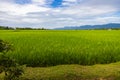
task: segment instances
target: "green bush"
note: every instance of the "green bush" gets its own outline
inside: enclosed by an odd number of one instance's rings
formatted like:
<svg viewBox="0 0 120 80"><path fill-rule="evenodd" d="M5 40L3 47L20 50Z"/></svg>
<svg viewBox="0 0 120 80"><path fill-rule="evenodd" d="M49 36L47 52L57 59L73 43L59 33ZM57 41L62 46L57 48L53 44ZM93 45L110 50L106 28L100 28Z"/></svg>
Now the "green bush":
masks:
<svg viewBox="0 0 120 80"><path fill-rule="evenodd" d="M9 43L5 42L2 40L0 40L0 73L4 72L5 74L4 80L19 80L20 75L22 75L23 71L22 67L17 63L16 62L14 59L12 59L5 54L10 50L11 50L11 45Z"/></svg>

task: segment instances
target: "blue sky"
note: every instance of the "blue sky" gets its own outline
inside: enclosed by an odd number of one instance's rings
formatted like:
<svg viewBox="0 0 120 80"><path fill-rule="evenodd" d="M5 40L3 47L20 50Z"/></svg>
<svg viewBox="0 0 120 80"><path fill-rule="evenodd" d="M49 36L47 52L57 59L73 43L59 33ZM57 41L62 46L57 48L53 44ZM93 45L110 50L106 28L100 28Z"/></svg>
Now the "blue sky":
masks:
<svg viewBox="0 0 120 80"><path fill-rule="evenodd" d="M6 26L21 27L34 27L38 28L42 27L47 28L55 28L68 26L72 26L89 25L103 24L112 23L120 23L120 4L119 6L120 0L0 0L0 25Z"/></svg>
<svg viewBox="0 0 120 80"><path fill-rule="evenodd" d="M15 2L15 3L23 5L24 4L32 3L31 2L31 0L14 0Z"/></svg>
<svg viewBox="0 0 120 80"><path fill-rule="evenodd" d="M58 8L56 7L61 7L62 5L63 0L54 0L50 3L52 4L48 4L49 7ZM19 4L23 5L32 3L32 1L30 0L15 0L13 1L17 4Z"/></svg>
<svg viewBox="0 0 120 80"><path fill-rule="evenodd" d="M62 5L62 0L55 0L51 3L53 4L49 4L53 7L58 7Z"/></svg>

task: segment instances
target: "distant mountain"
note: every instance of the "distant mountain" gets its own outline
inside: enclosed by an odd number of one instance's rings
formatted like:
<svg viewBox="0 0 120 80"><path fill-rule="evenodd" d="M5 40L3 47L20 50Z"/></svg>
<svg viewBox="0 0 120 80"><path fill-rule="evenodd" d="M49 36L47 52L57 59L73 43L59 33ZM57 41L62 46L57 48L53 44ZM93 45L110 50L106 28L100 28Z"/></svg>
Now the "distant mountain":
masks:
<svg viewBox="0 0 120 80"><path fill-rule="evenodd" d="M62 28L56 28L54 29L61 30L78 30L76 29L80 30L79 29L83 30L90 29L120 29L120 23L108 23L110 24L97 25L90 25L76 26L69 26Z"/></svg>

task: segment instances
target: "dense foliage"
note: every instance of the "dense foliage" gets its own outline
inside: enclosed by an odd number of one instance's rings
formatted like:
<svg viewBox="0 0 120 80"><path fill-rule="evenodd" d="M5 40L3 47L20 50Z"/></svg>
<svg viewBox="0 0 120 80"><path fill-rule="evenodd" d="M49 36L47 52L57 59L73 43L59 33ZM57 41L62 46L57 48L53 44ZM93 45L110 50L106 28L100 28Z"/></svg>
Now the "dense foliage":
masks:
<svg viewBox="0 0 120 80"><path fill-rule="evenodd" d="M4 26L0 26L0 30L48 30L44 28L36 28L24 27L12 27Z"/></svg>
<svg viewBox="0 0 120 80"><path fill-rule="evenodd" d="M5 42L2 40L0 40L0 73L4 72L5 73L5 77L4 80L18 80L20 75L22 75L23 72L22 67L19 66L19 64L17 64L15 60L7 56L6 53L7 52L10 50L11 50L11 45L9 43Z"/></svg>

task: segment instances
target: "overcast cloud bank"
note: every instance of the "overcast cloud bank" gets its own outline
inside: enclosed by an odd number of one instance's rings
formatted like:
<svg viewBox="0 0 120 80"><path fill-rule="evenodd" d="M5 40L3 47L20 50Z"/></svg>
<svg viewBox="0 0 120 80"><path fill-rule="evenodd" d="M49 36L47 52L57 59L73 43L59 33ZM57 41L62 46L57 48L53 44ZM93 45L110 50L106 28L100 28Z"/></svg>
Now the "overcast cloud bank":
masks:
<svg viewBox="0 0 120 80"><path fill-rule="evenodd" d="M120 0L60 0L59 2L55 2L55 0L0 0L0 25L19 27L39 27L50 28L54 28L68 26L73 26L88 25L86 24L92 25L99 24L116 23L120 23L120 4L119 6Z"/></svg>

